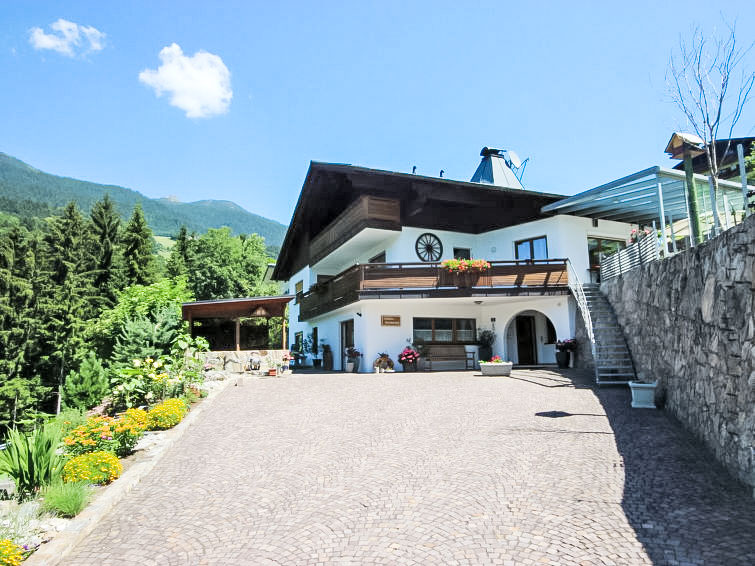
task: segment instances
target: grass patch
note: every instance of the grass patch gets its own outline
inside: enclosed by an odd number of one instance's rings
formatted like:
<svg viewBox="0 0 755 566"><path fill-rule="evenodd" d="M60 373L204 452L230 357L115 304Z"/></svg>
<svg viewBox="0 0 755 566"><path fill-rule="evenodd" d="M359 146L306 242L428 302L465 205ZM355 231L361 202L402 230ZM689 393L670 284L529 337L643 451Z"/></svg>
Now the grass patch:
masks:
<svg viewBox="0 0 755 566"><path fill-rule="evenodd" d="M83 482L68 483L56 482L44 489L42 506L44 510L52 512L63 517L74 517L84 509L88 503L92 493L91 487L87 484Z"/></svg>

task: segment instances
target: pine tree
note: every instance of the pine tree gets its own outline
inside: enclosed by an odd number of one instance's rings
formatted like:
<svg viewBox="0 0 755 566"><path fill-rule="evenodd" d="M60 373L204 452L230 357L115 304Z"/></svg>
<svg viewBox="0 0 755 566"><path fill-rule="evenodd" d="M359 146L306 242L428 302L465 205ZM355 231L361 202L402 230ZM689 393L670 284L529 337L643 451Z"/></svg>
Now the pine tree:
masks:
<svg viewBox="0 0 755 566"><path fill-rule="evenodd" d="M193 234L191 238L185 225L180 228L166 266L167 275L172 278L186 276L192 260L192 251L191 247Z"/></svg>
<svg viewBox="0 0 755 566"><path fill-rule="evenodd" d="M116 293L122 286L120 264L120 228L121 220L109 195L105 195L103 199L94 204L90 213L92 235L96 243L94 268L95 272L94 283L95 288L101 298L104 307L110 307L115 303Z"/></svg>
<svg viewBox="0 0 755 566"><path fill-rule="evenodd" d="M72 202L65 207L62 217L49 220L49 232L45 238L46 249L49 259L50 286L43 290L43 302L41 311L44 315L42 327L43 353L40 360L47 365L42 375L48 376L46 382L57 386L58 396L57 413L60 409L60 399L64 378L72 366L76 352L82 349L87 320L98 314L98 297L94 294L93 283L95 271L91 234L77 206Z"/></svg>
<svg viewBox="0 0 755 566"><path fill-rule="evenodd" d="M108 390L108 382L106 372L95 353L89 351L82 361L78 371L69 373L65 381L63 401L67 408L77 408L83 410L88 410L101 402Z"/></svg>
<svg viewBox="0 0 755 566"><path fill-rule="evenodd" d="M124 231L122 239L123 243L123 252L125 264L125 277L126 287L135 284L148 285L154 282L156 278L153 254L153 245L152 232L147 224L141 205L137 205Z"/></svg>

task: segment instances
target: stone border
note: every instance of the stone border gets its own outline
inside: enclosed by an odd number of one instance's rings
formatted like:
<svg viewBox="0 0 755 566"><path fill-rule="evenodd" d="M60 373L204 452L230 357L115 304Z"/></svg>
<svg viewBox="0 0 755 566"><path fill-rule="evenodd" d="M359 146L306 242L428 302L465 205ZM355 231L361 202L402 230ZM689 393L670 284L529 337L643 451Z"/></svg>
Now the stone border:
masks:
<svg viewBox="0 0 755 566"><path fill-rule="evenodd" d="M55 566L61 563L80 542L91 533L105 515L119 502L153 469L168 449L172 447L195 422L202 413L231 383L240 384L242 378L229 376L220 387L214 388L204 400L186 416L180 424L166 432L165 440L150 450L146 459L130 467L121 477L98 496L76 517L50 541L41 545L29 558L22 563L25 566Z"/></svg>

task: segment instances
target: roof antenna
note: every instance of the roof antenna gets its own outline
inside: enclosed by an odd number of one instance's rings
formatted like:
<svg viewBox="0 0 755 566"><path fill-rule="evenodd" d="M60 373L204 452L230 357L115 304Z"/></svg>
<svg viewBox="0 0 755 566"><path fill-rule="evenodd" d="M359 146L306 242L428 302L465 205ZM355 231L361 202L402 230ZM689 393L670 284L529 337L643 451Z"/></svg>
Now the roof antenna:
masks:
<svg viewBox="0 0 755 566"><path fill-rule="evenodd" d="M412 174L416 174L416 171L417 167L415 164L412 168Z"/></svg>
<svg viewBox="0 0 755 566"><path fill-rule="evenodd" d="M443 178L444 171L442 168L440 171L440 177Z"/></svg>

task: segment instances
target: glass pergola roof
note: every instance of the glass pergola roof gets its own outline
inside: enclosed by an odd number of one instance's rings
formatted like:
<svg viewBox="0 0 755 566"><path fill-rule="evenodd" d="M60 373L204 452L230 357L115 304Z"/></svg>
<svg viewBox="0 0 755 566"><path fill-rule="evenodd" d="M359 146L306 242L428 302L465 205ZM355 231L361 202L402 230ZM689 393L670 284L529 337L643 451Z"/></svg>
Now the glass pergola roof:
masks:
<svg viewBox="0 0 755 566"><path fill-rule="evenodd" d="M648 226L654 224L673 224L680 220L689 220L690 212L684 172L655 166L545 206L541 211L559 214L571 214ZM726 229L740 222L746 211L741 183L719 180L719 190L716 196L717 209L722 229ZM698 198L698 211L702 230L707 234L713 227L709 181L706 176L694 174Z"/></svg>

